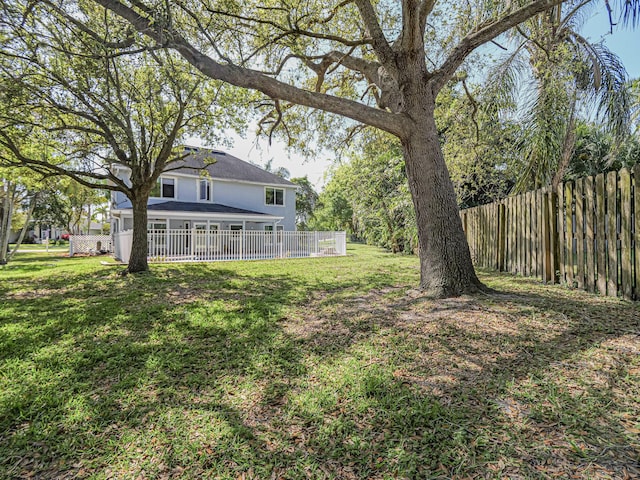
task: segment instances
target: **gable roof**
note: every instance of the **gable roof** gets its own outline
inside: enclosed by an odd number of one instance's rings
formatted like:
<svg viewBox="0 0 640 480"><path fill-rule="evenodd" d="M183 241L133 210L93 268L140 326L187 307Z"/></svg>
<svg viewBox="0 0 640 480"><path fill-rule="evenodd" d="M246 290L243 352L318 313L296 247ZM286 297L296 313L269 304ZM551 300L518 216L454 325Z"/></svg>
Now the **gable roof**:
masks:
<svg viewBox="0 0 640 480"><path fill-rule="evenodd" d="M169 171L179 171L196 175L199 175L203 169L206 169L212 178L228 180L235 180L275 185L292 186L296 185L281 177L227 153L215 150L210 150L203 148L185 147L191 149L192 153L182 160L171 164Z"/></svg>
<svg viewBox="0 0 640 480"><path fill-rule="evenodd" d="M246 214L265 216L270 216L267 214L220 204L173 201L164 202L151 204L147 206L147 211L181 211L190 212L213 213Z"/></svg>

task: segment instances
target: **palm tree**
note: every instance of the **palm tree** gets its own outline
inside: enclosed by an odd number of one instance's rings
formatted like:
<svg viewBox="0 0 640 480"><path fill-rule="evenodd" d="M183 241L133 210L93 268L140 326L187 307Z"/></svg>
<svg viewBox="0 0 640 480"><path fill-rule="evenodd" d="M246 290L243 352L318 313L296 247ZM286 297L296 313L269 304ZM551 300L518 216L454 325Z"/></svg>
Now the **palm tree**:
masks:
<svg viewBox="0 0 640 480"><path fill-rule="evenodd" d="M519 146L523 160L523 169L514 189L520 191L551 185L555 188L562 181L575 147L576 135L576 121L583 115L594 115L605 127L606 131L618 138L624 137L629 131L630 119L630 103L626 70L617 56L600 43L592 44L578 32L591 2L572 0L551 9L529 20L515 29L511 37L516 49L501 62L491 78L493 84L498 85L500 95L512 98L524 91L524 97L519 100L524 127ZM523 89L523 81L529 85Z"/></svg>

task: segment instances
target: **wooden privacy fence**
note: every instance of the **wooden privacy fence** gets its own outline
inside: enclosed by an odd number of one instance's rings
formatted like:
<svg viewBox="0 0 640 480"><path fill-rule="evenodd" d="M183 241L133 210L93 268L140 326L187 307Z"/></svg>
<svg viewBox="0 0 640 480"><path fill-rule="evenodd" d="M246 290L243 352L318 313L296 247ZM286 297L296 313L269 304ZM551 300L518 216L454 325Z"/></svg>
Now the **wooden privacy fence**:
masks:
<svg viewBox="0 0 640 480"><path fill-rule="evenodd" d="M605 295L640 300L640 225L636 222L640 214L640 164L631 171L626 169L571 181L560 185L556 191L546 188L506 198L497 202L461 211L461 217L474 263L478 266L537 278L550 283L558 282Z"/></svg>

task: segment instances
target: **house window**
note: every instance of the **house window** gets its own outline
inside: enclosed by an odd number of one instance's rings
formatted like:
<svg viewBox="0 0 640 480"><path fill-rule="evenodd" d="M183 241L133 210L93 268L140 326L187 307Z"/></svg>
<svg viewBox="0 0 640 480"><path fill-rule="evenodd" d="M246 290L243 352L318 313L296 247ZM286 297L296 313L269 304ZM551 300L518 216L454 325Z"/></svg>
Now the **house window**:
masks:
<svg viewBox="0 0 640 480"><path fill-rule="evenodd" d="M162 230L166 230L167 226L166 221L162 221L154 220L148 222L148 227L147 225L148 230L155 230L153 231Z"/></svg>
<svg viewBox="0 0 640 480"><path fill-rule="evenodd" d="M265 225L264 227L264 231L267 232L273 232L273 225Z"/></svg>
<svg viewBox="0 0 640 480"><path fill-rule="evenodd" d="M271 205L284 206L284 189L267 187L265 189L265 205Z"/></svg>
<svg viewBox="0 0 640 480"><path fill-rule="evenodd" d="M210 180L202 179L199 182L199 199L202 201L210 201L211 199L211 183L208 181Z"/></svg>
<svg viewBox="0 0 640 480"><path fill-rule="evenodd" d="M171 198L175 198L175 188L176 180L173 178L168 178L160 177L157 183L150 193L150 197Z"/></svg>
<svg viewBox="0 0 640 480"><path fill-rule="evenodd" d="M240 224L232 224L228 226L231 231L241 231L243 230L243 226Z"/></svg>

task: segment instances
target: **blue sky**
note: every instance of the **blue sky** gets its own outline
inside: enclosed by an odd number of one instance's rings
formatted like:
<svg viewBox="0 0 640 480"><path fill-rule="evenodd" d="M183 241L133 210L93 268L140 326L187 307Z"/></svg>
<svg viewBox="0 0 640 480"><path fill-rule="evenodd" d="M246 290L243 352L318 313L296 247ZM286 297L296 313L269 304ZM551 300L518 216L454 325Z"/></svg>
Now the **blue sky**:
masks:
<svg viewBox="0 0 640 480"><path fill-rule="evenodd" d="M614 27L613 33L610 33L610 27L608 17L604 8L598 8L597 13L594 14L585 25L583 29L583 33L590 41L595 42L603 40L610 50L616 53L621 59L626 68L630 78L640 78L640 25L635 29Z"/></svg>

